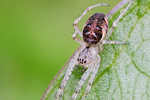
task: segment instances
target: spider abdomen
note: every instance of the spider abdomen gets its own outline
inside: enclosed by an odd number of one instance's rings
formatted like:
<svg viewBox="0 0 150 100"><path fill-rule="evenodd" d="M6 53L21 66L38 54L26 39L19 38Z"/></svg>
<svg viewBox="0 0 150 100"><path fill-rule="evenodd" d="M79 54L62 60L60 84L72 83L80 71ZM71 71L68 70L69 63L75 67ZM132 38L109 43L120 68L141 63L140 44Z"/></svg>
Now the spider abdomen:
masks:
<svg viewBox="0 0 150 100"><path fill-rule="evenodd" d="M103 40L107 32L108 28L108 20L106 16L104 14L100 13L96 13L92 15L87 21L83 29L83 38L86 43L91 44L96 44L100 41Z"/></svg>

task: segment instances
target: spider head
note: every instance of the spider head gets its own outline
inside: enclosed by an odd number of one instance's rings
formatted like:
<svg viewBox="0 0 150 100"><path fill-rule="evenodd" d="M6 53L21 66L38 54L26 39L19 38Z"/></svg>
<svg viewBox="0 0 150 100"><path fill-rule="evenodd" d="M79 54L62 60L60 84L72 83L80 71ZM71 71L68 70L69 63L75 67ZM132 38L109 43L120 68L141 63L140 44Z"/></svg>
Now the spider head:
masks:
<svg viewBox="0 0 150 100"><path fill-rule="evenodd" d="M83 29L83 39L86 43L91 44L97 44L98 42L103 40L106 35L108 28L108 20L106 16L104 14L100 13L96 13L92 15L87 21Z"/></svg>
<svg viewBox="0 0 150 100"><path fill-rule="evenodd" d="M77 60L80 66L81 65L82 67L82 65L86 65L86 64L90 63L90 60L92 56L91 55L89 51L89 46L88 46L84 49L83 49L79 55L79 58L78 56Z"/></svg>
<svg viewBox="0 0 150 100"><path fill-rule="evenodd" d="M98 53L98 47L95 45L89 45L91 46L86 46L86 48L81 51L81 54L80 52L78 59L77 57L78 64L85 67L85 68L90 66L88 66L92 61L92 59L96 57Z"/></svg>

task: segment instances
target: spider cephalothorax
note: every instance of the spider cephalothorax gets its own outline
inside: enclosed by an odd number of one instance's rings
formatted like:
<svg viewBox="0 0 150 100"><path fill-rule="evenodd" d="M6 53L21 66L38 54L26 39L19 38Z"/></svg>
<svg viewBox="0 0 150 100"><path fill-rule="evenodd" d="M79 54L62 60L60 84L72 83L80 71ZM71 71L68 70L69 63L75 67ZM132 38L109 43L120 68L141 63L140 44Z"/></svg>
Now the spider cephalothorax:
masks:
<svg viewBox="0 0 150 100"><path fill-rule="evenodd" d="M88 68L90 63L91 63L91 59L93 59L93 57L96 57L98 53L98 49L96 45L88 45L90 46L86 46L85 49L83 49L80 53L78 59L77 57L78 65L84 66L84 68Z"/></svg>
<svg viewBox="0 0 150 100"><path fill-rule="evenodd" d="M83 38L86 43L91 44L96 44L100 41L103 40L106 35L106 34L108 30L108 20L106 16L104 14L100 13L96 13L92 15L87 21L83 29Z"/></svg>

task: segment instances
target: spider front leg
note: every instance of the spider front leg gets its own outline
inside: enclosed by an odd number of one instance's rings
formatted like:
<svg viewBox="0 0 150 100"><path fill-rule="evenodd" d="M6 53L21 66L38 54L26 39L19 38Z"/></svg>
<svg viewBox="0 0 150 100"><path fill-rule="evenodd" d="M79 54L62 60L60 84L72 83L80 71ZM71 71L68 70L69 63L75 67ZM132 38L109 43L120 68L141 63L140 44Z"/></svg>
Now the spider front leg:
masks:
<svg viewBox="0 0 150 100"><path fill-rule="evenodd" d="M82 96L81 100L84 100L86 96L90 91L94 80L95 79L95 75L96 75L100 66L100 61L101 59L99 55L97 55L97 61L96 61L94 66L95 66L93 70L92 69L92 73L88 82L88 84L83 96Z"/></svg>
<svg viewBox="0 0 150 100"><path fill-rule="evenodd" d="M104 5L106 6L110 6L109 5L104 3L99 3L101 4L97 4L89 7L83 12L81 16L76 19L73 24L74 27L78 34L82 37L83 37L82 34L82 33L77 25L77 24L86 13L93 8Z"/></svg>
<svg viewBox="0 0 150 100"><path fill-rule="evenodd" d="M91 73L93 69L93 64L90 64L90 66L85 72L78 83L78 84L74 93L71 99L72 100L76 100L77 96L79 93L81 89L81 88L86 80L89 76Z"/></svg>
<svg viewBox="0 0 150 100"><path fill-rule="evenodd" d="M131 0L129 4L127 6L121 13L117 19L118 20L114 21L110 29L109 28L109 32L106 34L108 34L106 38L104 39L108 40L112 33L114 29L119 21L123 16L128 9L131 5L134 0Z"/></svg>
<svg viewBox="0 0 150 100"><path fill-rule="evenodd" d="M71 59L67 67L68 67L64 77L61 83L59 88L56 93L55 98L55 100L60 100L61 99L62 100L64 89L70 77L75 66L77 62L77 58L78 58L80 52L86 47L85 44L82 44L79 48L77 52L75 54Z"/></svg>
<svg viewBox="0 0 150 100"><path fill-rule="evenodd" d="M78 57L74 57L73 60L72 58L69 64L65 75L61 83L59 88L56 93L55 98L55 100L57 100L62 99L63 95L64 89L70 77L70 75L71 75L75 65L76 61L75 59Z"/></svg>
<svg viewBox="0 0 150 100"><path fill-rule="evenodd" d="M76 30L72 36L73 39L80 44L83 44L84 41L76 37L77 33L77 32Z"/></svg>

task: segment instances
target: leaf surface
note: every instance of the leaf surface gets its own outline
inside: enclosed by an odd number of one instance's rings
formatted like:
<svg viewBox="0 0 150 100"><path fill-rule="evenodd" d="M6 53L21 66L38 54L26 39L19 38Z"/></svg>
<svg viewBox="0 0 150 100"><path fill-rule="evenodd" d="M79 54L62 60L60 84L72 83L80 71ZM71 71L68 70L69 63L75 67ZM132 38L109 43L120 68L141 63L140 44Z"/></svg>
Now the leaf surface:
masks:
<svg viewBox="0 0 150 100"><path fill-rule="evenodd" d="M134 0L134 2L132 5L117 25L110 38L110 40L123 41L127 41L131 43L128 45L109 45L111 44L104 45L104 50L100 53L101 59L100 67L95 79L92 87L90 92L87 96L86 100L150 100L150 0ZM77 70L74 69L74 70L65 88L64 96L64 100L70 100L71 97L74 92L75 88L76 87L78 82L83 74L82 67ZM66 67L65 67L56 78L47 90L45 94L43 96L43 100L54 100L56 91L57 91L65 73L66 69ZM127 4L120 8L121 9L117 8L115 10L116 12L108 16L109 20L110 26L116 19L124 8L125 8ZM82 96L83 95L87 85L87 81L86 81L81 90L80 94L79 94L77 99L80 100Z"/></svg>

